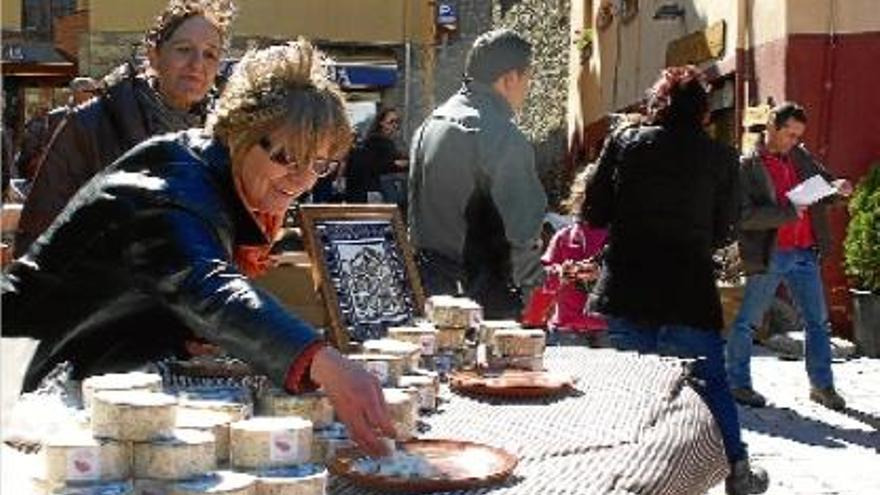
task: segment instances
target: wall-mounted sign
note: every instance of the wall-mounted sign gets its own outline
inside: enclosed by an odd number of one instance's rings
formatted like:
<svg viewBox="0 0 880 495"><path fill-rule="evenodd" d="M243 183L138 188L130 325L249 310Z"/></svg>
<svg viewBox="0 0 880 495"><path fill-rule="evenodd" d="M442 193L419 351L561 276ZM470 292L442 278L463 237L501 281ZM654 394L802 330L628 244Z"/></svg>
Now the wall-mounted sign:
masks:
<svg viewBox="0 0 880 495"><path fill-rule="evenodd" d="M450 2L438 2L436 21L437 25L444 28L453 30L457 29L458 16L456 6Z"/></svg>
<svg viewBox="0 0 880 495"><path fill-rule="evenodd" d="M723 55L725 47L726 22L723 20L709 26L704 30L700 30L670 42L667 48L666 61L666 66L678 66L690 64L699 64L706 61L716 59Z"/></svg>
<svg viewBox="0 0 880 495"><path fill-rule="evenodd" d="M761 104L756 106L745 108L743 115L743 127L748 128L761 126L765 126L769 121L771 109L770 105L766 104Z"/></svg>

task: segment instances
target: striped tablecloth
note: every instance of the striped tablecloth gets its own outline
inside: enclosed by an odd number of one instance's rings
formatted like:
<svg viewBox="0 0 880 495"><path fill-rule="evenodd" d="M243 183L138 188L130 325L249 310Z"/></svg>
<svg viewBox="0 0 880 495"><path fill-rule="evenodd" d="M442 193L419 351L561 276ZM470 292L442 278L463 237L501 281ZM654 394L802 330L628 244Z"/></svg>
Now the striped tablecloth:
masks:
<svg viewBox="0 0 880 495"><path fill-rule="evenodd" d="M672 495L703 494L727 475L727 466L720 433L706 406L687 382L687 365L681 360L581 347L550 347L545 357L545 365L549 370L569 373L577 378L577 393L553 400L523 402L479 400L445 392L439 413L424 418L422 437L467 440L504 448L519 457L519 465L506 485L464 493L523 494L667 494ZM371 494L377 493L354 486L345 480L334 478L329 486L332 495Z"/></svg>

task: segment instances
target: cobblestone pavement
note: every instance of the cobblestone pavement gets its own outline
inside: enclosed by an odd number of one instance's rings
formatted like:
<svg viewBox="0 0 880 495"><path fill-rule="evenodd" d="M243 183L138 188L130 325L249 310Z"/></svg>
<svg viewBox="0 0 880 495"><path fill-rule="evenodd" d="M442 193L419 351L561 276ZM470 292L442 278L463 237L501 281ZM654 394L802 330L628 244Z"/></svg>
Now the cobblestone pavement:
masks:
<svg viewBox="0 0 880 495"><path fill-rule="evenodd" d="M770 403L766 408L758 409L740 406L740 419L753 461L768 470L771 482L767 495L863 495L880 493L880 359L862 358L835 362L833 368L837 389L848 400L848 409L842 413L831 411L811 402L808 397L809 387L803 361L784 361L762 348L756 348L756 356L751 360L754 388L765 395ZM709 495L724 495L723 485L710 490Z"/></svg>

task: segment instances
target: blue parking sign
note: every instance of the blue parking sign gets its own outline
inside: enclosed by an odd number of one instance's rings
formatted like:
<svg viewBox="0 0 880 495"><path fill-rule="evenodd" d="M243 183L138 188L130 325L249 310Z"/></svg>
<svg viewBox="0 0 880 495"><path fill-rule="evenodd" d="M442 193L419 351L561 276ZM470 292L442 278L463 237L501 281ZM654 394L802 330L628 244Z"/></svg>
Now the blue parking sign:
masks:
<svg viewBox="0 0 880 495"><path fill-rule="evenodd" d="M457 14L455 5L448 2L441 2L438 4L437 19L437 23L440 25L453 25L457 24Z"/></svg>

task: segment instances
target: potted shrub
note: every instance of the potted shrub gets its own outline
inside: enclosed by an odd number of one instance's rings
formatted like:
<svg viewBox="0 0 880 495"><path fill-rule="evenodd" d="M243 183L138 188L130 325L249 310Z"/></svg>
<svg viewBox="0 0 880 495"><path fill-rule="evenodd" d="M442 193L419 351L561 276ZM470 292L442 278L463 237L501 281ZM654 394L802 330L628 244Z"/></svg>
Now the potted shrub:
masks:
<svg viewBox="0 0 880 495"><path fill-rule="evenodd" d="M848 225L844 248L846 274L851 277L854 308L854 335L861 351L865 356L880 357L880 164L875 163L867 175L857 186L849 204L850 221Z"/></svg>

